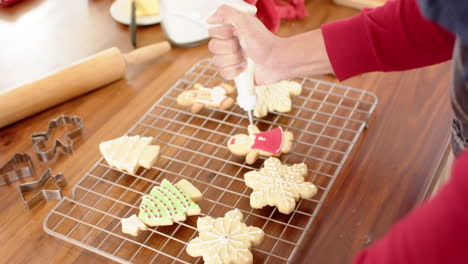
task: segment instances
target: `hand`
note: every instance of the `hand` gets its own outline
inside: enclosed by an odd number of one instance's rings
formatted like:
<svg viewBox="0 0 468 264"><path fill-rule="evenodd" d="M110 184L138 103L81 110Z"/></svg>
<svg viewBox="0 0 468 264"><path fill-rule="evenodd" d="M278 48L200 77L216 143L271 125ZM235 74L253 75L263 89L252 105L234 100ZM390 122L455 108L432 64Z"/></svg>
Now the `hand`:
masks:
<svg viewBox="0 0 468 264"><path fill-rule="evenodd" d="M243 13L226 5L222 5L213 16L208 19L208 23L213 24L226 24L221 26L209 29L209 33L212 38L209 44L210 51L214 54L213 63L220 68L220 73L223 78L228 79L232 79L242 72L245 67L247 56L254 61L256 66L255 77L257 84L271 83L282 79L277 74L275 70L276 68L271 55L281 39L270 32L265 27L259 20L250 14Z"/></svg>
<svg viewBox="0 0 468 264"><path fill-rule="evenodd" d="M244 69L247 56L255 62L255 80L257 84L262 85L288 79L313 75L332 73L333 70L327 54L324 40L320 29L315 30L299 35L288 38L280 38L268 31L260 21L250 14L246 14L225 5L219 8L212 17L208 18L208 24L226 24L221 26L209 29L209 33L212 38L208 46L213 55L213 63L219 67L221 76L226 79L233 79Z"/></svg>

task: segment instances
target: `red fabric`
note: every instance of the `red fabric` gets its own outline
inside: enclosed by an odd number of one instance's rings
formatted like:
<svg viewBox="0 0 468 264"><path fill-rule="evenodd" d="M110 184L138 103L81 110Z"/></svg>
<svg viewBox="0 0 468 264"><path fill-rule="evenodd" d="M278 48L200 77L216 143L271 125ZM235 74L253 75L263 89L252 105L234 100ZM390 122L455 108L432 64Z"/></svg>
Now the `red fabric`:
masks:
<svg viewBox="0 0 468 264"><path fill-rule="evenodd" d="M401 263L409 264L413 263L436 264L468 263L468 253L467 249L468 239L468 151L459 156L453 168L451 180L434 198L412 212L393 227L385 237L360 253L355 260L353 264L397 264Z"/></svg>
<svg viewBox="0 0 468 264"><path fill-rule="evenodd" d="M419 9L416 0L389 0L386 5L373 9L364 9L360 15L347 19L342 20L322 26L322 30L328 55L335 73L340 81L359 74L374 71L397 71L411 69L442 62L451 59L454 42L454 36L449 32L424 18Z"/></svg>
<svg viewBox="0 0 468 264"><path fill-rule="evenodd" d="M281 19L286 19L290 20L303 18L307 16L307 11L305 7L304 0L291 0L287 1L279 0L244 0L244 1L257 7L257 16L270 31L274 33L278 31L280 25Z"/></svg>

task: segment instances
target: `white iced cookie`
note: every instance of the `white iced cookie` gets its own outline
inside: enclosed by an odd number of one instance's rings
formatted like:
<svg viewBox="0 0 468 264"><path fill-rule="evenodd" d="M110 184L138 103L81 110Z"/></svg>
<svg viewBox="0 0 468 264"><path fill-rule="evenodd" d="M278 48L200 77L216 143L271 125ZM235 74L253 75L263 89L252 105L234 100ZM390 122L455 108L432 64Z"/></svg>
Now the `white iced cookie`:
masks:
<svg viewBox="0 0 468 264"><path fill-rule="evenodd" d="M215 219L208 216L199 218L197 222L197 228L199 232L199 236L188 243L187 248L187 252L190 256L197 257L202 256L205 264L248 264L253 263L253 256L250 250L252 246L255 246L261 243L264 237L264 232L260 229L256 227L250 227L241 221L244 215L236 209L229 212L223 217Z"/></svg>
<svg viewBox="0 0 468 264"><path fill-rule="evenodd" d="M304 181L304 176L307 175L307 166L303 163L290 166L281 164L279 159L271 157L264 161L263 167L258 171L250 171L244 175L245 182L247 186L254 189L250 196L250 204L252 208L259 209L265 206L276 206L281 213L290 214L294 209L299 198L307 199L312 197L317 193L317 189L315 185L309 182Z"/></svg>
<svg viewBox="0 0 468 264"><path fill-rule="evenodd" d="M275 111L283 113L291 111L292 105L291 96L299 96L302 90L302 86L298 83L293 81L282 81L277 83L263 86L256 86L255 89L257 96L257 104L254 110L254 114L257 118L261 118L266 116L269 112L273 112Z"/></svg>
<svg viewBox="0 0 468 264"><path fill-rule="evenodd" d="M144 231L148 230L147 226L134 214L133 215L127 218L122 218L121 220L122 232L126 234L129 234L133 236L138 236L138 234L140 230Z"/></svg>
<svg viewBox="0 0 468 264"><path fill-rule="evenodd" d="M156 145L152 145L153 137L127 136L123 136L118 138L100 143L99 147L101 153L109 165L118 169L118 170L125 171L132 174L136 173L137 169L141 166L148 169L155 163L159 155L160 147Z"/></svg>

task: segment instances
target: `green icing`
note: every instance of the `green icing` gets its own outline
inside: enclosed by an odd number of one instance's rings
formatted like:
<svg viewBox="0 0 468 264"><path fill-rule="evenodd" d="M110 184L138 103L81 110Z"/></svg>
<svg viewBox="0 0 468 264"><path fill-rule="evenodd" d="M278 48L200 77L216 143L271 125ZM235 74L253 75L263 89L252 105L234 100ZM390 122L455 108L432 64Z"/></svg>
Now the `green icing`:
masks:
<svg viewBox="0 0 468 264"><path fill-rule="evenodd" d="M172 216L171 215L169 209L165 206L164 202L157 198L150 195L145 195L142 200L140 207L139 217L142 221L147 222L169 221L171 221Z"/></svg>
<svg viewBox="0 0 468 264"><path fill-rule="evenodd" d="M171 192L168 190L162 187L155 187L157 188L153 188L153 190L150 195L158 195L163 197L168 200L170 204L172 209L174 212L173 217L178 219L183 218L185 218L186 212L186 207L184 207L181 200Z"/></svg>
<svg viewBox="0 0 468 264"><path fill-rule="evenodd" d="M170 182L164 179L162 182L160 187L154 187L149 195L145 195L142 200L138 217L144 222L150 222L156 225L171 222L173 219L177 221L184 220L187 213L187 211L199 211L200 207L194 202L187 193L182 190L179 186L171 184Z"/></svg>
<svg viewBox="0 0 468 264"><path fill-rule="evenodd" d="M200 210L200 209L199 205L194 202L193 201L189 195L181 188L176 184L175 183L174 188L181 194L182 194L185 200L188 201L189 205L188 211L189 210Z"/></svg>

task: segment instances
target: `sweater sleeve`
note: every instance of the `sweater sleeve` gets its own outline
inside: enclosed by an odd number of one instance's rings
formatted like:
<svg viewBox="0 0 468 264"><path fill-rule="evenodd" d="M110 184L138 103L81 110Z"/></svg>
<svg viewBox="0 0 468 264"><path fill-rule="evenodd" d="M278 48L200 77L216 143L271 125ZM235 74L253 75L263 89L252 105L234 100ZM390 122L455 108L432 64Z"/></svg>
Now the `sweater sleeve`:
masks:
<svg viewBox="0 0 468 264"><path fill-rule="evenodd" d="M421 67L442 62L451 59L454 42L453 34L424 18L418 7L416 0L389 0L385 6L373 9L364 9L360 15L321 26L328 55L336 75L341 80L363 73L375 71L398 71Z"/></svg>
<svg viewBox="0 0 468 264"><path fill-rule="evenodd" d="M360 253L355 259L354 264L370 264L376 263L383 264L416 263L434 264L439 263L468 263L468 253L466 249L468 242L468 210L466 210L468 202L468 152L460 155L455 164L450 181L435 197L416 209L393 227L385 237Z"/></svg>

